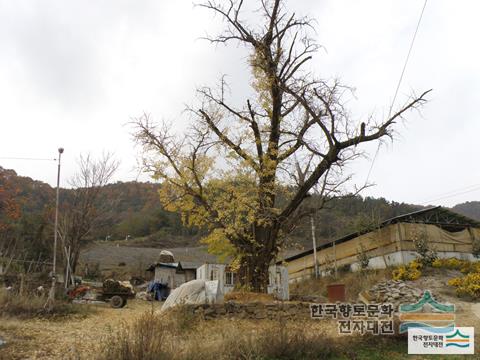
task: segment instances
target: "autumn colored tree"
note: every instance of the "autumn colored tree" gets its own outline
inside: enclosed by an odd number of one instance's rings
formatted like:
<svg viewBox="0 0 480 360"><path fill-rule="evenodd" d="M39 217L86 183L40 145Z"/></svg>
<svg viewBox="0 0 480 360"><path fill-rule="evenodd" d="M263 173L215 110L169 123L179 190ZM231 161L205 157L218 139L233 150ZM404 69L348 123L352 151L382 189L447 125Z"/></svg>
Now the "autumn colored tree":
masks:
<svg viewBox="0 0 480 360"><path fill-rule="evenodd" d="M3 229L7 227L9 222L16 220L20 217L20 207L15 198L19 190L18 189L15 184L9 181L10 177L7 171L0 168L0 218L1 220L0 225L0 229Z"/></svg>
<svg viewBox="0 0 480 360"><path fill-rule="evenodd" d="M21 216L21 211L19 203L17 201L17 197L19 190L15 183L11 181L12 176L11 171L0 168L0 254L8 248L14 246L14 238L13 229L15 224Z"/></svg>
<svg viewBox="0 0 480 360"><path fill-rule="evenodd" d="M418 96L412 95L405 104L384 118L353 119L345 106L350 89L335 79L325 80L319 76L307 65L320 48L312 35L314 20L288 12L282 0L258 0L259 10L253 13L260 18L257 23L249 23L244 16L244 1L209 1L200 6L219 16L225 22L225 32L207 39L214 44L238 44L248 48L252 95L240 102L238 94L233 97L223 76L217 88L203 87L198 89L199 104L188 109L191 116L191 126L183 134L173 134L168 123L156 124L146 115L137 119L135 139L144 150L143 162L146 169L162 182L160 199L167 210L181 212L185 224L206 228L210 234L205 240L213 248L233 256L239 264L242 282L256 291L266 291L268 280L268 267L275 259L285 238L300 220L316 211L315 204L306 200L318 186L334 192L349 177L345 172L345 165L361 156L363 143L381 140L392 136L394 124L403 118L406 113L424 103L427 91Z"/></svg>

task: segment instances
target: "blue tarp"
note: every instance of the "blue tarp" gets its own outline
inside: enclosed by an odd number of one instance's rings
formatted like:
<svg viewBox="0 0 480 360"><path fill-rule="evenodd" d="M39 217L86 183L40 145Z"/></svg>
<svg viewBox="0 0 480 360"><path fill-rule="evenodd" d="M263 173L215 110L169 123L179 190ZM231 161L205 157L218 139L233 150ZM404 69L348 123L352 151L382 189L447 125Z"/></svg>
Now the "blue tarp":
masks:
<svg viewBox="0 0 480 360"><path fill-rule="evenodd" d="M168 297L170 290L167 283L163 283L155 281L151 281L148 286L147 288L147 292L155 294L154 295L154 299L158 301L162 301L166 299Z"/></svg>

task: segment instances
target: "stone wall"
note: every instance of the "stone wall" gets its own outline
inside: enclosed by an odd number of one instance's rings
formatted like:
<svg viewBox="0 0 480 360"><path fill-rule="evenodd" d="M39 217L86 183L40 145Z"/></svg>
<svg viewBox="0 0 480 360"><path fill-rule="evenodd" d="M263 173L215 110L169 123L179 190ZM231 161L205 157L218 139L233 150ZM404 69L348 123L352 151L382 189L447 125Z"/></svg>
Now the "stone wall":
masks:
<svg viewBox="0 0 480 360"><path fill-rule="evenodd" d="M207 320L211 319L222 318L249 319L269 319L273 320L284 319L310 319L310 303L304 302L289 302L261 303L257 302L247 303L241 303L228 301L223 304L207 304L183 305L184 310L199 316Z"/></svg>

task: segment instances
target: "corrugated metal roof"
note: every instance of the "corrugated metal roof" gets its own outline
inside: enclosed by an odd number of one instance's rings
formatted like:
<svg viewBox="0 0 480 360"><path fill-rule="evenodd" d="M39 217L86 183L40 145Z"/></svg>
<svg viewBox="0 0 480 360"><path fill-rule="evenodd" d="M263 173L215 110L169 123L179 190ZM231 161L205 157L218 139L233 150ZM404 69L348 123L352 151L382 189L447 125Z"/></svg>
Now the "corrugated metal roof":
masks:
<svg viewBox="0 0 480 360"><path fill-rule="evenodd" d="M146 271L152 271L157 267L164 267L177 269L178 268L180 263L169 263L158 262L151 264Z"/></svg>
<svg viewBox="0 0 480 360"><path fill-rule="evenodd" d="M192 262L181 261L182 268L187 270L196 269L203 265L202 263Z"/></svg>
<svg viewBox="0 0 480 360"><path fill-rule="evenodd" d="M397 216L386 220L379 224L375 229L379 229L391 224L402 222L419 223L423 223L455 227L480 227L480 223L472 219L440 206L436 206ZM321 245L317 247L317 251L333 246L333 243L338 244L345 242L374 230L374 229L369 228L361 231L348 234L340 238ZM446 224L434 219L430 221L426 221L420 217L429 213L447 215L458 220L459 221ZM313 248L289 257L276 263L280 263L284 261L291 261L313 253Z"/></svg>
<svg viewBox="0 0 480 360"><path fill-rule="evenodd" d="M195 270L203 264L191 262L185 262L181 261L181 262L170 263L158 262L151 264L147 270L148 271L152 271L157 267L164 267L177 269L184 270Z"/></svg>

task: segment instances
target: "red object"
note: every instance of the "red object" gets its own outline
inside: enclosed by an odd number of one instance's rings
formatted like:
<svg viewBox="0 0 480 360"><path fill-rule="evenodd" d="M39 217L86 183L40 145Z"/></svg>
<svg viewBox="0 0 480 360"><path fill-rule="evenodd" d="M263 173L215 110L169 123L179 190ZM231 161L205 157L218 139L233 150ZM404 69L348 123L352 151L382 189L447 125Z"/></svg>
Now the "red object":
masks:
<svg viewBox="0 0 480 360"><path fill-rule="evenodd" d="M90 291L90 287L84 285L80 285L72 290L70 290L67 294L70 299L75 299L75 298L83 296L89 289Z"/></svg>
<svg viewBox="0 0 480 360"><path fill-rule="evenodd" d="M346 297L345 285L343 284L332 284L327 286L327 288L328 298L329 302L335 302L339 301L340 302L344 302Z"/></svg>

